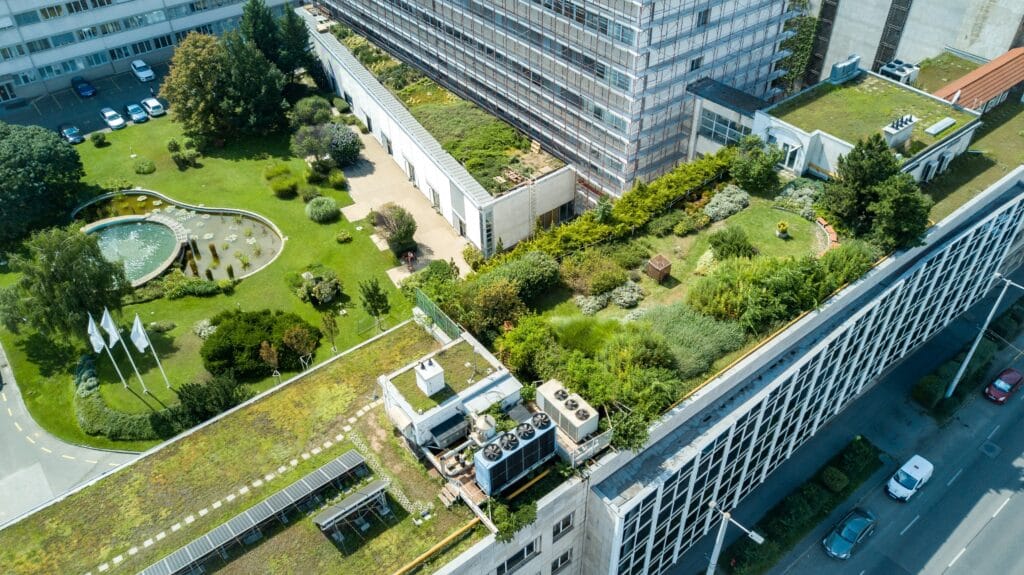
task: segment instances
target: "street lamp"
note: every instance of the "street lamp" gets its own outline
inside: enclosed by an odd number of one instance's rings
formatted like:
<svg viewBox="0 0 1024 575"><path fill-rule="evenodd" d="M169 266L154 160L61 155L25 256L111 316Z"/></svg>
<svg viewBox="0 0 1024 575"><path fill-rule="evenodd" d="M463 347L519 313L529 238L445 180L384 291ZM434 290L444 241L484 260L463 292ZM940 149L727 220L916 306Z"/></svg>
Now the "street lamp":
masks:
<svg viewBox="0 0 1024 575"><path fill-rule="evenodd" d="M717 512L721 515L722 519L716 539L715 544L706 573L706 575L715 575L719 558L729 522L738 527L752 540L759 545L764 543L764 538L754 531L746 528L732 518L731 513L720 510L714 500L708 503L709 508Z"/></svg>
<svg viewBox="0 0 1024 575"><path fill-rule="evenodd" d="M995 275L995 279L1004 281L1004 285L992 307L988 315L972 345L965 359L960 366L956 374L949 384L944 397L948 399L953 395L956 387L962 378L980 342L987 330L1006 292L1011 285L1020 289L1024 289L1023 286L1012 281L1008 278L997 272Z"/></svg>

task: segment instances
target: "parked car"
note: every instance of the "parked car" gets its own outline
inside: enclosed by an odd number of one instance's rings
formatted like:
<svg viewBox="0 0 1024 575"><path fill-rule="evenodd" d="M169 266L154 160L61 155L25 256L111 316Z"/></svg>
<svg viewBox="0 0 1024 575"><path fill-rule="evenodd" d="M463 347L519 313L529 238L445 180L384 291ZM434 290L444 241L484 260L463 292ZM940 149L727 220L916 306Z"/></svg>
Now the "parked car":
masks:
<svg viewBox="0 0 1024 575"><path fill-rule="evenodd" d="M155 74L145 61L137 59L131 62L130 66L132 72L140 82L144 82L153 81L155 78Z"/></svg>
<svg viewBox="0 0 1024 575"><path fill-rule="evenodd" d="M148 121L149 116L143 108L136 104L129 104L125 106L125 115L134 123L143 123Z"/></svg>
<svg viewBox="0 0 1024 575"><path fill-rule="evenodd" d="M150 97L142 100L141 107L147 112L150 117L157 117L166 114L166 110L158 99Z"/></svg>
<svg viewBox="0 0 1024 575"><path fill-rule="evenodd" d="M1006 369L998 376L996 380L989 384L984 391L986 397L992 401L999 404L1004 404L1011 395L1019 389L1024 378L1021 373L1014 369Z"/></svg>
<svg viewBox="0 0 1024 575"><path fill-rule="evenodd" d="M100 110L101 117L105 124L112 130L124 129L127 125L123 117L111 108L104 108Z"/></svg>
<svg viewBox="0 0 1024 575"><path fill-rule="evenodd" d="M834 526L832 530L822 541L826 553L831 557L844 560L850 558L855 547L873 534L877 523L876 516L869 511L859 508L854 508L849 512Z"/></svg>
<svg viewBox="0 0 1024 575"><path fill-rule="evenodd" d="M926 482L931 478L934 468L932 464L920 455L913 455L890 479L886 488L889 495L899 501L906 501L921 489Z"/></svg>
<svg viewBox="0 0 1024 575"><path fill-rule="evenodd" d="M79 75L71 79L71 85L77 96L85 98L94 96L97 92L96 88L87 80Z"/></svg>
<svg viewBox="0 0 1024 575"><path fill-rule="evenodd" d="M77 144L84 141L84 137L76 126L67 124L61 124L57 130L62 139L72 144Z"/></svg>

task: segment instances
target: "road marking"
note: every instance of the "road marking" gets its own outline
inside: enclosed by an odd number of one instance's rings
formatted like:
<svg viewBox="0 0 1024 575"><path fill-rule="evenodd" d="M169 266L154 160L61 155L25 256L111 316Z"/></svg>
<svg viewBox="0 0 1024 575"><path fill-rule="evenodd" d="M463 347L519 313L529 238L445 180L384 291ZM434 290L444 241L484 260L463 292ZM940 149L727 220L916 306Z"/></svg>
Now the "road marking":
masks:
<svg viewBox="0 0 1024 575"><path fill-rule="evenodd" d="M960 550L960 551L948 565L948 567L952 567L961 556L965 553L966 549L966 547Z"/></svg>
<svg viewBox="0 0 1024 575"><path fill-rule="evenodd" d="M99 462L95 460L91 460L87 459L83 461L85 461L88 463L92 464L96 464Z"/></svg>
<svg viewBox="0 0 1024 575"><path fill-rule="evenodd" d="M960 468L955 474L947 483L947 487L951 485L961 474L963 472L963 468Z"/></svg>
<svg viewBox="0 0 1024 575"><path fill-rule="evenodd" d="M75 460L76 458L73 456L68 455L66 454L62 454L61 457L65 459L71 460Z"/></svg>
<svg viewBox="0 0 1024 575"><path fill-rule="evenodd" d="M920 515L917 515L911 522L907 524L904 528L899 534L901 536L913 526L916 522L919 519Z"/></svg>
<svg viewBox="0 0 1024 575"><path fill-rule="evenodd" d="M52 453L52 450L49 449L45 447L41 447L41 451L42 450L47 453Z"/></svg>
<svg viewBox="0 0 1024 575"><path fill-rule="evenodd" d="M2 397L3 401L6 402L7 402L6 392L0 392L0 397Z"/></svg>
<svg viewBox="0 0 1024 575"><path fill-rule="evenodd" d="M36 443L34 439L30 436L26 435L25 437L30 443L34 444Z"/></svg>
<svg viewBox="0 0 1024 575"><path fill-rule="evenodd" d="M990 440L1000 427L1000 425L996 425L986 438L986 440Z"/></svg>
<svg viewBox="0 0 1024 575"><path fill-rule="evenodd" d="M1008 497L993 514L992 517L995 518L1009 502L1010 498Z"/></svg>
<svg viewBox="0 0 1024 575"><path fill-rule="evenodd" d="M13 417L13 413L12 408L8 407L7 410L9 416Z"/></svg>
<svg viewBox="0 0 1024 575"><path fill-rule="evenodd" d="M20 425L16 420L14 423L14 424L17 429L19 432L23 431L21 426Z"/></svg>
<svg viewBox="0 0 1024 575"><path fill-rule="evenodd" d="M116 467L119 465L116 463L109 463L107 464L111 467Z"/></svg>

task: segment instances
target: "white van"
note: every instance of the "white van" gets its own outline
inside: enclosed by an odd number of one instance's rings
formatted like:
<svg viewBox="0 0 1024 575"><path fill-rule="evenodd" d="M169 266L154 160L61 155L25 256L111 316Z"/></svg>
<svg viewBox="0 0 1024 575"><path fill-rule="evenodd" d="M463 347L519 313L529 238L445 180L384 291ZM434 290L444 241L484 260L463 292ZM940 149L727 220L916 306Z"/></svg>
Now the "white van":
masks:
<svg viewBox="0 0 1024 575"><path fill-rule="evenodd" d="M934 468L932 464L921 456L914 455L892 476L887 485L887 492L890 496L899 501L906 501L918 491L931 478Z"/></svg>

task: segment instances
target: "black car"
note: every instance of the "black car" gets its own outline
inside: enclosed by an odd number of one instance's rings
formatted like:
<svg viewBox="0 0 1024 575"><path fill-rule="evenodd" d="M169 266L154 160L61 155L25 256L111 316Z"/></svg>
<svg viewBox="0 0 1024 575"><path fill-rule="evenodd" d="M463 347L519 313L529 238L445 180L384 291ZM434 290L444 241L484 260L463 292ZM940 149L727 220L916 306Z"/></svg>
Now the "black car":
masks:
<svg viewBox="0 0 1024 575"><path fill-rule="evenodd" d="M84 137L78 128L73 125L66 125L66 124L58 127L57 131L64 140L72 144L77 144L84 141Z"/></svg>
<svg viewBox="0 0 1024 575"><path fill-rule="evenodd" d="M71 85L78 96L85 98L94 96L97 92L96 88L87 80L84 78L79 76L71 79Z"/></svg>
<svg viewBox="0 0 1024 575"><path fill-rule="evenodd" d="M822 542L826 552L831 557L844 560L850 558L854 548L868 537L874 533L877 521L875 515L868 511L860 508L854 508L840 520Z"/></svg>

